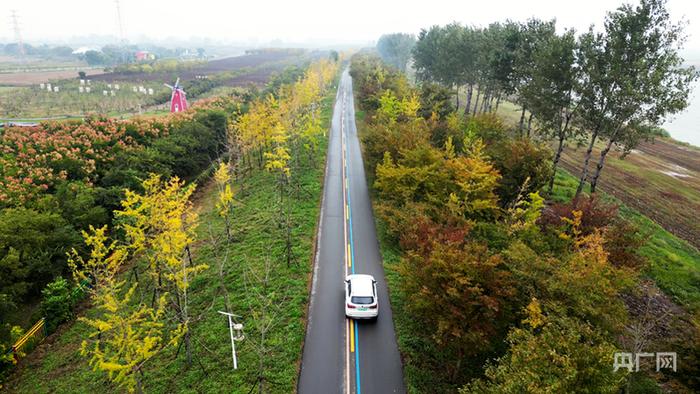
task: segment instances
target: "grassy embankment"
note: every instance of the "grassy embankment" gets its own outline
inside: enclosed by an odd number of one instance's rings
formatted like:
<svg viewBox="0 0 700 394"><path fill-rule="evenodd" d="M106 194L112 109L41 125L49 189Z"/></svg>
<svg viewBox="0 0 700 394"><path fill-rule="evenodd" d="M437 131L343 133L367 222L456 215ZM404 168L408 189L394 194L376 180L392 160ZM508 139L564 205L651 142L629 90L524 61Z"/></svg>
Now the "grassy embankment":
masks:
<svg viewBox="0 0 700 394"><path fill-rule="evenodd" d="M637 225L642 233L648 237L646 244L640 249L640 253L649 260L650 266L646 273L650 278L654 279L660 288L677 302L692 311L700 311L700 251L686 241L677 237L643 214L627 205L618 199L603 192L602 195L603 199L618 205L621 216ZM554 191L552 199L558 201L570 201L574 194L578 183L578 178L561 168L557 174Z"/></svg>
<svg viewBox="0 0 700 394"><path fill-rule="evenodd" d="M700 151L694 147L688 147L667 138L660 138L657 143L642 143L638 151L634 151L624 159L618 153L612 152L608 156L599 184L602 198L619 206L620 214L637 225L642 233L648 236L648 241L639 252L649 259L650 266L646 274L655 281L664 292L673 297L675 301L691 311L700 311L700 251L688 241L700 241L700 224L690 213L700 209L700 161L696 156ZM571 201L578 184L578 177L569 172L576 170L583 160L582 149L566 148L562 158L562 167L558 170L552 199L559 202ZM520 115L519 107L509 102L502 102L497 113L507 122L517 125ZM598 143L593 153L595 160L601 148L602 143ZM678 166L677 161L683 162L687 168Z"/></svg>
<svg viewBox="0 0 700 394"><path fill-rule="evenodd" d="M288 268L285 256L284 230L278 226L279 193L274 175L257 168L241 182L236 182L236 205L234 209L233 242L225 243L223 220L215 212L216 189L210 181L204 182L196 198L196 206L199 212L198 242L193 255L195 262L208 264L209 268L191 284L191 309L197 317L193 319L194 364L187 369L183 352L175 359L175 349L166 350L148 363L144 380L144 391L151 393L196 392L249 393L257 381L262 364L267 392L287 393L295 391L305 327L313 249L323 178L327 139L319 135L319 145L315 155L315 168L306 155L302 157L302 168L294 176L300 188L289 198L292 223L294 261ZM118 391L108 383L103 374L91 371L86 359L80 356L80 343L89 333L87 326L81 322L75 322L63 328L23 362L8 386L13 393L61 393ZM232 312L242 316L246 338L236 344L239 369L233 372L227 319L216 311L225 309L225 298L220 288L219 263L226 258L224 282L230 298ZM323 101L323 126L329 127L335 91L331 91ZM261 338L262 326L269 326L263 344ZM89 308L84 314L91 316L97 312Z"/></svg>

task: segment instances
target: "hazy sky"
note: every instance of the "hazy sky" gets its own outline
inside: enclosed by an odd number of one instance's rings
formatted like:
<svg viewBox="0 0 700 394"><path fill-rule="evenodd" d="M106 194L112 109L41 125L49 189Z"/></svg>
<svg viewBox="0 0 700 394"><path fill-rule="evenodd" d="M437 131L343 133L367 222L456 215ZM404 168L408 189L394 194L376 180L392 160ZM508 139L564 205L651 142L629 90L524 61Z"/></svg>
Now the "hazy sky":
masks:
<svg viewBox="0 0 700 394"><path fill-rule="evenodd" d="M287 42L350 43L367 44L386 32L406 32L417 33L421 28L453 21L479 25L508 18L522 20L532 16L543 18L557 18L559 27L573 27L580 31L592 23L601 25L606 11L613 9L624 2L616 0L595 0L573 1L551 0L459 0L455 1L433 0L412 1L356 0L352 1L304 0L272 1L268 0L120 0L125 35L131 40L145 36L161 39L168 38L208 37L220 41L251 41L264 42L277 39ZM27 41L54 40L93 34L119 36L115 0L0 0L0 39L13 40L10 10L18 11L23 36ZM686 31L691 35L686 46L689 50L700 52L700 7L696 0L669 0L669 9L676 20L684 18L690 23Z"/></svg>

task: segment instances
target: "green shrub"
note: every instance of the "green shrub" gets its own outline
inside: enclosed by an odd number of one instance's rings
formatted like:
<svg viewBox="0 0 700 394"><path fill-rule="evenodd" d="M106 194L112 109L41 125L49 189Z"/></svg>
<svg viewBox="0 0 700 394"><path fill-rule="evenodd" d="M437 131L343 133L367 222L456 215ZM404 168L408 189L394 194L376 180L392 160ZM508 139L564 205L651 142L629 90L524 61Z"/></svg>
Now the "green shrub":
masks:
<svg viewBox="0 0 700 394"><path fill-rule="evenodd" d="M59 325L72 317L72 309L74 302L69 282L65 278L58 276L54 281L50 282L42 292L42 298L41 311L45 318L45 329L47 333L54 332Z"/></svg>
<svg viewBox="0 0 700 394"><path fill-rule="evenodd" d="M497 192L503 206L507 206L517 198L520 192L524 196L537 191L544 187L552 175L551 157L553 152L546 145L537 143L527 139L508 139L491 145L487 150L502 177ZM495 138L492 134L489 138Z"/></svg>

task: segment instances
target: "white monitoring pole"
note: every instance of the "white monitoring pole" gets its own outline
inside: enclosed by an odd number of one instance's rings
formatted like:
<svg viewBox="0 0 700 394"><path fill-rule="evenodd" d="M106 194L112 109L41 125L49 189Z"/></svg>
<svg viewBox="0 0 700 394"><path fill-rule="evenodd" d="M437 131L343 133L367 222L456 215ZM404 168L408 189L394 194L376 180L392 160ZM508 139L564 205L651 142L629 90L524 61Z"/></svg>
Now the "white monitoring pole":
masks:
<svg viewBox="0 0 700 394"><path fill-rule="evenodd" d="M230 335L232 350L233 366L234 370L237 369L237 360L235 348L235 341L239 341L244 339L243 330L243 325L239 323L233 323L233 317L241 317L231 313L220 311L217 312L227 316L229 325ZM234 331L236 331L236 335L234 338Z"/></svg>

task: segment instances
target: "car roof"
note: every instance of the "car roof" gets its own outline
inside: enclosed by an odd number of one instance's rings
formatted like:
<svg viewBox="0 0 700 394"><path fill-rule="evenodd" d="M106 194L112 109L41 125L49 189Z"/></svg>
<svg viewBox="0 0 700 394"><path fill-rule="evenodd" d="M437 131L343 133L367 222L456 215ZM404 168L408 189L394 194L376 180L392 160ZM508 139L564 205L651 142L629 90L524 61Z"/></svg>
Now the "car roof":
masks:
<svg viewBox="0 0 700 394"><path fill-rule="evenodd" d="M373 286L374 280L373 276L369 275L359 274L352 274L354 275L349 275L345 278L351 281L352 291L352 295L365 296L372 296L374 292L373 291Z"/></svg>

